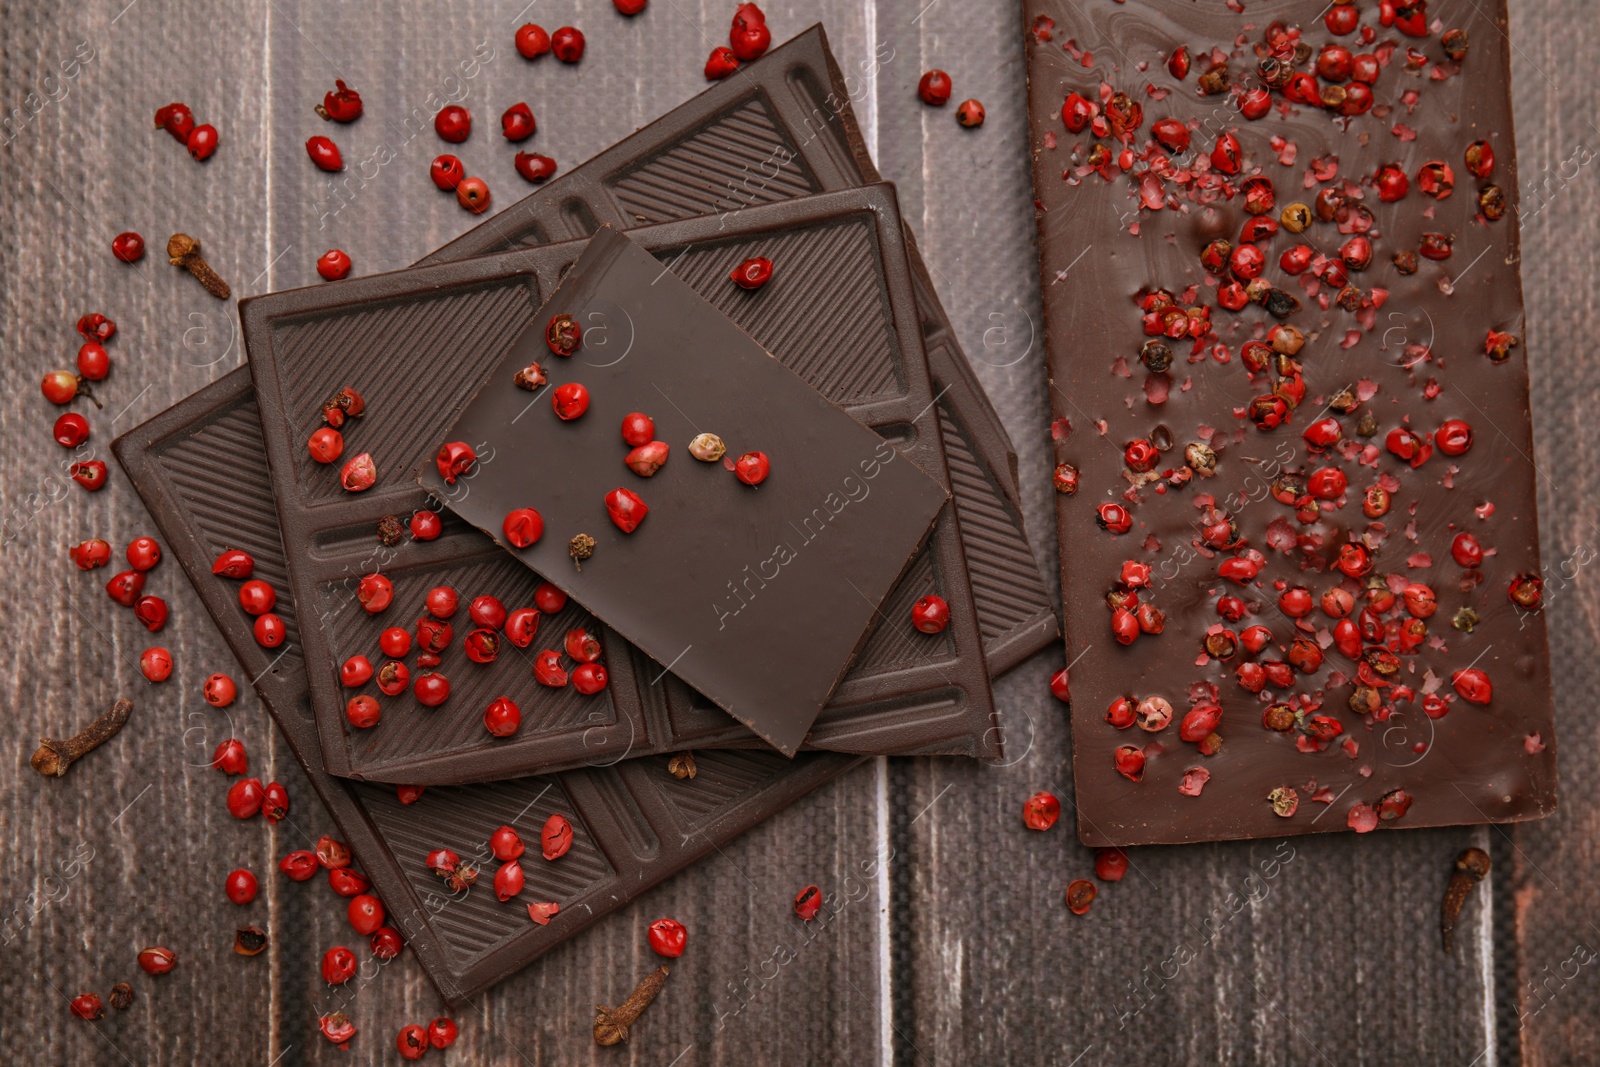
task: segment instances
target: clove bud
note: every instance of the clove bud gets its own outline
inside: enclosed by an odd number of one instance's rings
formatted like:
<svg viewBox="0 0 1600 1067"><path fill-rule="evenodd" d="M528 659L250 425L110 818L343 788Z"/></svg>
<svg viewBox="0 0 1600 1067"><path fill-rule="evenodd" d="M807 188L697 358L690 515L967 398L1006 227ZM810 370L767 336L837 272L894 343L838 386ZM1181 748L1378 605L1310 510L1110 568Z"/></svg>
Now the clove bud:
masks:
<svg viewBox="0 0 1600 1067"><path fill-rule="evenodd" d="M131 712L132 704L128 699L118 699L111 709L80 732L64 740L43 737L39 747L32 756L30 762L33 768L46 777L63 777L72 763L116 734L126 722Z"/></svg>

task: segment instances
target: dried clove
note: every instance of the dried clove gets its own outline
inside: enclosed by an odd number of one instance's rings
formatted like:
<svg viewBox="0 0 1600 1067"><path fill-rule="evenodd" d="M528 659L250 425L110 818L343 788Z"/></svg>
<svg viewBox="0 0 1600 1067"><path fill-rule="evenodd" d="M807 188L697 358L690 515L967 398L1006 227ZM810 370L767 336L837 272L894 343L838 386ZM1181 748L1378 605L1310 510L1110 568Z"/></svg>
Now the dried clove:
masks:
<svg viewBox="0 0 1600 1067"><path fill-rule="evenodd" d="M119 699L111 709L80 732L64 740L42 737L40 746L29 760L33 768L46 777L63 777L72 763L115 735L127 721L132 709L131 700Z"/></svg>
<svg viewBox="0 0 1600 1067"><path fill-rule="evenodd" d="M569 540L569 553L575 564L576 569L581 571L581 563L592 556L596 543L595 539L587 534L580 533Z"/></svg>
<svg viewBox="0 0 1600 1067"><path fill-rule="evenodd" d="M170 262L189 271L209 293L220 299L227 299L231 294L230 287L211 267L202 256L200 242L189 235L178 233L170 237L166 248Z"/></svg>
<svg viewBox="0 0 1600 1067"><path fill-rule="evenodd" d="M1441 928L1443 948L1448 955L1452 952L1454 930L1459 915L1476 884L1489 873L1491 860L1487 853L1477 848L1470 848L1460 853L1455 862L1455 868L1443 899L1441 914Z"/></svg>
<svg viewBox="0 0 1600 1067"><path fill-rule="evenodd" d="M664 966L658 968L641 981L625 1001L615 1009L597 1005L594 1029L594 1037L597 1043L603 1046L612 1046L627 1040L630 1027L661 990L669 974L668 968Z"/></svg>
<svg viewBox="0 0 1600 1067"><path fill-rule="evenodd" d="M676 779L694 779L697 773L697 768L692 752L685 751L674 755L669 759L668 770Z"/></svg>

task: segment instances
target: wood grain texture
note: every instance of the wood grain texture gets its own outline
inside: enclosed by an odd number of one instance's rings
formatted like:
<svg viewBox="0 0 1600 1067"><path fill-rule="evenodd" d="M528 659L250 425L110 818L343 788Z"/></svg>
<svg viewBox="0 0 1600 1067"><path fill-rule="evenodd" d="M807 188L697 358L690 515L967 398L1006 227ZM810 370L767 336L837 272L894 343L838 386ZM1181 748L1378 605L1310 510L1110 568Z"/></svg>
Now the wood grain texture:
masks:
<svg viewBox="0 0 1600 1067"><path fill-rule="evenodd" d="M465 92L479 129L457 152L505 204L521 191L494 119L507 104L526 98L540 119L535 149L575 163L700 89L703 55L722 39L731 4L660 0L630 23L596 0L550 7L400 5L397 10L260 0L226 6L117 1L9 4L0 73L0 315L3 544L0 565L11 654L0 671L10 763L1 777L0 1044L53 1063L392 1063L396 1028L438 1014L438 998L407 956L349 994L363 1031L348 1055L325 1046L313 1022L332 1002L315 962L349 931L325 886L267 877L253 906L226 905L219 884L234 865L268 874L277 857L330 828L247 687L226 717L200 701L200 680L234 663L176 568L157 568L149 587L171 602L175 680L148 687L134 663L152 637L102 596L106 570L83 576L65 561L66 545L99 534L120 547L149 523L126 484L89 497L67 482L37 378L72 361L77 315L101 309L120 324L93 448L241 362L231 314L158 256L169 232L191 232L239 295L315 282L314 258L337 245L365 272L403 267L473 221L423 177L436 152L428 96ZM1588 565L1600 544L1592 481L1597 445L1573 402L1595 331L1596 168L1564 162L1600 151L1600 99L1576 61L1595 54L1596 30L1579 0L1513 6L1514 89L1523 180L1541 182L1547 207L1522 219L1546 560L1573 560L1550 605L1563 743L1562 806L1553 819L1501 832L1477 829L1292 841L1293 859L1266 843L1143 850L1082 920L1064 912L1061 891L1092 862L1063 823L1045 836L1021 829L1020 801L1040 787L1071 797L1066 721L1043 684L1062 657L1045 653L996 684L1012 761L1000 769L947 760L882 761L827 788L499 987L464 1014L455 1062L824 1063L828 1062L1237 1063L1575 1063L1595 1060L1600 968L1558 978L1578 944L1600 949L1600 797L1591 717L1600 596ZM845 69L873 72L857 108L886 177L896 182L948 312L1017 445L1025 508L1046 575L1054 572L1042 354L1026 343L1039 317L1023 117L1021 27L1013 5L831 0L764 5L778 39L822 17ZM642 930L662 914L687 922L692 945L627 1050L598 1050L587 1037L594 1003L618 1000L653 964ZM229 819L208 754L227 735L246 741L255 773L282 778L298 806L277 829ZM129 728L59 782L41 782L25 765L38 736L82 724L122 693L137 703ZM1470 911L1455 960L1438 953L1434 920L1451 857L1475 843L1505 859ZM368 117L336 131L348 165L339 178L312 171L300 145L328 128L309 109L339 75L363 91ZM509 43L524 18L586 28L590 53L578 68L523 64ZM986 127L971 133L913 99L917 76L939 65L989 108ZM177 98L223 132L217 157L197 166L147 116ZM93 1027L69 1017L66 999L125 978L139 990L135 1008ZM787 897L811 880L852 900L808 941L786 913ZM250 961L227 952L232 929L247 918L273 929L273 953ZM140 946L166 942L185 957L173 975L151 980L132 961ZM137 228L155 251L135 268L110 259L111 235ZM95 51L70 79L60 69L82 41ZM470 79L460 70L485 40L495 51Z"/></svg>

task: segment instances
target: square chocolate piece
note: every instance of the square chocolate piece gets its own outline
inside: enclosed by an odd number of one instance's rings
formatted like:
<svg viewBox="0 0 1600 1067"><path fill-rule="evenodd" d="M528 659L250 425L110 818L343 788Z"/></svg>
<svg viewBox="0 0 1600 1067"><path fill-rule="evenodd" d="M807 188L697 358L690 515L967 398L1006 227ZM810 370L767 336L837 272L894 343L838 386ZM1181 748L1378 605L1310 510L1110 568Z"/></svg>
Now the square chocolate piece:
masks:
<svg viewBox="0 0 1600 1067"><path fill-rule="evenodd" d="M661 664L786 754L795 752L848 666L881 603L921 544L948 495L887 442L816 392L658 261L613 229L604 227L442 440L441 462L422 471L422 485ZM625 464L624 416L644 412L654 423L650 438L667 446L664 464ZM519 544L507 518L525 507L537 511L532 544ZM690 442L707 433L726 443L727 453L702 462L690 453ZM449 472L445 452L463 444L477 457L460 476ZM579 340L570 355L560 354L558 319L577 327ZM518 374L535 363L546 380L531 390L517 384ZM740 458L761 454L759 484L749 484Z"/></svg>

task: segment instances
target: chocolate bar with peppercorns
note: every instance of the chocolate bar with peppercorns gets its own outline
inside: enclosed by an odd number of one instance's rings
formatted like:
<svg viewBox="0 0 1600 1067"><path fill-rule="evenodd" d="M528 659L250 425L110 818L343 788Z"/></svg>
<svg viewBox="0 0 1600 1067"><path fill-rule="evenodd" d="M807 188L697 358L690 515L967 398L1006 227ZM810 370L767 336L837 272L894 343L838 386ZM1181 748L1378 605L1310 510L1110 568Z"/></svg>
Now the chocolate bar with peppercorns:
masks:
<svg viewBox="0 0 1600 1067"><path fill-rule="evenodd" d="M1424 3L1122 4L1112 0L1028 0L1027 7L1030 130L1048 350L1080 838L1097 847L1510 821L1547 815L1556 805L1555 738L1539 553L1521 292L1505 2L1428 11Z"/></svg>

